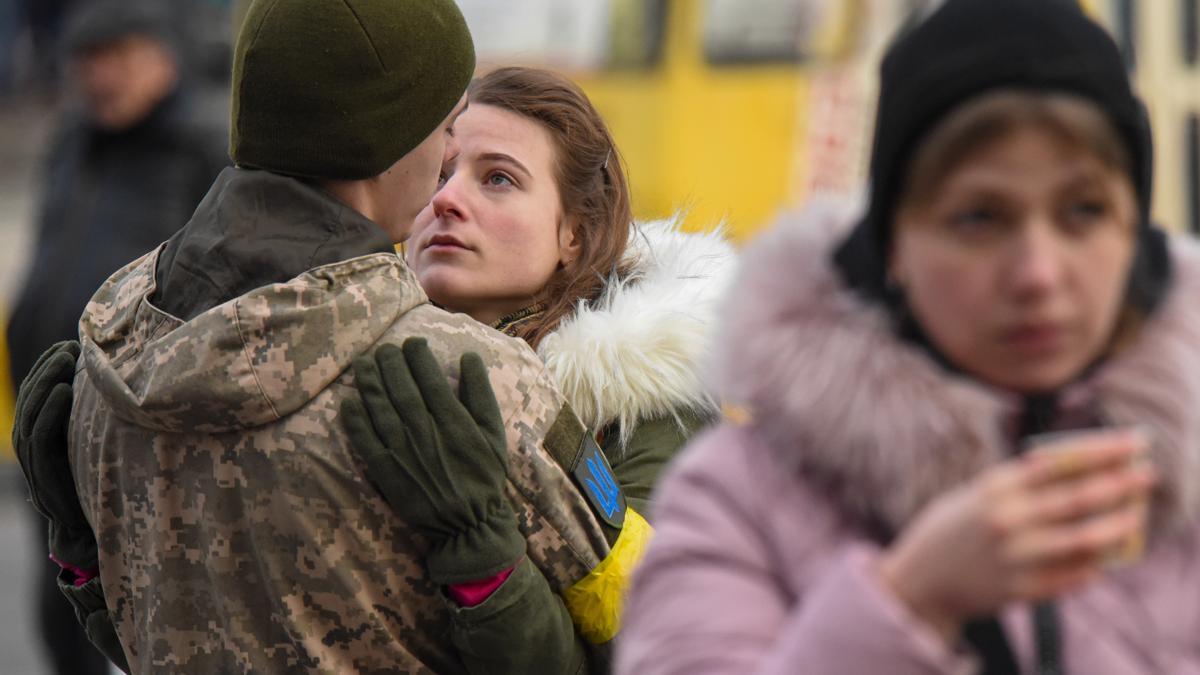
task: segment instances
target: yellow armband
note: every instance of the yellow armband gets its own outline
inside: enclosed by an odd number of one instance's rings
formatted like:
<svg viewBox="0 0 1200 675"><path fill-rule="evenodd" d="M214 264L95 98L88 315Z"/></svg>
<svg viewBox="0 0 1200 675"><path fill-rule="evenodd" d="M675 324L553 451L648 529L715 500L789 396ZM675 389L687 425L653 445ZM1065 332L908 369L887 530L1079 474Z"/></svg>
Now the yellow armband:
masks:
<svg viewBox="0 0 1200 675"><path fill-rule="evenodd" d="M627 509L622 529L608 556L585 577L566 590L563 595L565 604L581 634L589 641L595 644L602 644L612 639L619 632L623 600L633 572L640 561L653 534L653 529L646 520L632 509Z"/></svg>

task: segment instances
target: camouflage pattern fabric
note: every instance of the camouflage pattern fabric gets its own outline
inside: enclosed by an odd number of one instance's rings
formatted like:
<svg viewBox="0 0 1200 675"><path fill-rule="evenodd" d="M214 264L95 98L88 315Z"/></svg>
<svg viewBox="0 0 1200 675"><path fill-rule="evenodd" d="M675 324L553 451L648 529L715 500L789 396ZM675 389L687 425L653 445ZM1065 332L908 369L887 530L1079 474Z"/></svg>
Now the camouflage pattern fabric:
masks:
<svg viewBox="0 0 1200 675"><path fill-rule="evenodd" d="M286 283L267 285L183 322L151 306L157 251L122 269L100 288L81 319L82 367L76 378L69 451L81 501L99 541L101 576L108 606L133 672L457 673L464 667L449 645L450 611L439 588L426 579L422 562L427 543L398 520L367 480L336 417L342 398L353 395L351 359L379 344L422 335L456 383L458 356L467 349L483 356L508 428L510 478L506 490L528 543L527 555L557 593L581 579L608 554L608 545L591 509L543 444L564 404L542 364L525 344L431 306L404 263L393 254L374 254L316 268Z"/></svg>

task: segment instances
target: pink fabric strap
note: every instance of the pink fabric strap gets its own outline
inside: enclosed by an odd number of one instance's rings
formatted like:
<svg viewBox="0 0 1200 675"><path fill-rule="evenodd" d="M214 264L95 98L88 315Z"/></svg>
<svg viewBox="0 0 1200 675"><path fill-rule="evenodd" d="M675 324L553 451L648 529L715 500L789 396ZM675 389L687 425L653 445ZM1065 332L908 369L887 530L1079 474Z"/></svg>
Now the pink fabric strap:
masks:
<svg viewBox="0 0 1200 675"><path fill-rule="evenodd" d="M98 569L94 569L86 570L77 566L59 560L55 555L51 554L48 558L61 568L71 573L76 577L72 583L74 586L78 587L83 585L98 575Z"/></svg>
<svg viewBox="0 0 1200 675"><path fill-rule="evenodd" d="M515 566L492 577L482 580L449 585L447 591L451 598L459 605L463 607L473 607L479 605L491 596L511 575L515 569Z"/></svg>

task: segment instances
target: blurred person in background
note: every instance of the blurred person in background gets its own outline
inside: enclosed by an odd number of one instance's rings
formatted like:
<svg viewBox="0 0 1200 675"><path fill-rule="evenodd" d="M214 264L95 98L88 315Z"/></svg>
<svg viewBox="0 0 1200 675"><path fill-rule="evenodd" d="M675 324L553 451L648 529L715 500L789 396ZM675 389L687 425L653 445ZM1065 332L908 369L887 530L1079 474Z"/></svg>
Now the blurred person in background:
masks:
<svg viewBox="0 0 1200 675"><path fill-rule="evenodd" d="M578 85L546 69L500 68L474 81L468 89L468 107L454 124L454 145L443 163L437 193L416 219L406 250L410 266L431 300L449 311L462 313L535 347L572 408L600 443L577 448L561 461L590 496L598 497L608 472L625 500L613 499L603 517L615 534L612 553L591 574L597 590L585 592L586 582L564 595L572 616L560 615L558 644L572 645L576 630L591 643L607 644L618 634L621 590L605 589L612 579L626 577L650 536L646 515L659 473L692 434L716 415L715 406L700 382L698 364L708 351L718 299L731 279L735 260L733 249L720 234L683 234L674 221L634 224L621 157L603 120ZM511 566L464 589L451 586L450 597L465 607L493 604L523 606L525 615L554 616L557 599L514 579ZM348 431L374 476L386 474L393 459L376 446L400 447L382 429L370 434L366 411L348 410ZM512 619L504 630L498 626L491 647L496 652L547 651L546 643L531 644L526 621ZM381 390L360 385L360 394L372 410L393 408L393 400ZM536 672L568 672L582 653L542 662ZM421 503L408 497L391 504L401 516ZM406 412L398 405L394 414L404 419Z"/></svg>
<svg viewBox="0 0 1200 675"><path fill-rule="evenodd" d="M108 275L165 240L185 224L223 166L228 165L226 128L221 120L194 116L190 80L177 56L179 37L173 32L166 7L156 0L98 0L81 5L72 17L66 38L72 88L80 105L65 112L45 160L42 187L43 194L29 270L10 320L9 342L14 382L22 379L37 356L51 344L77 335L77 319L88 298Z"/></svg>
<svg viewBox="0 0 1200 675"><path fill-rule="evenodd" d="M1200 248L1191 240L1169 239L1150 222L1151 144L1148 123L1112 39L1073 3L1062 0L952 0L897 39L883 60L868 209L856 222L833 210L815 209L767 234L746 253L719 339L716 380L731 421L698 439L664 480L656 502L656 535L630 591L616 671L633 675L724 673L1200 673L1200 370Z"/></svg>
<svg viewBox="0 0 1200 675"><path fill-rule="evenodd" d="M102 0L80 4L70 19L65 37L69 82L79 105L65 111L45 160L40 211L28 270L7 325L12 382L20 382L42 351L58 341L77 338L79 316L94 291L111 273L164 241L184 225L222 167L228 163L226 135L222 121L199 118L193 111L189 78L178 55L181 43L171 27L167 6L150 0ZM81 633L69 605L53 584L57 568L46 562L45 540L39 537L37 570L41 576L35 586L36 614L47 649L58 673L104 673L104 661ZM43 533L44 521L30 510Z"/></svg>

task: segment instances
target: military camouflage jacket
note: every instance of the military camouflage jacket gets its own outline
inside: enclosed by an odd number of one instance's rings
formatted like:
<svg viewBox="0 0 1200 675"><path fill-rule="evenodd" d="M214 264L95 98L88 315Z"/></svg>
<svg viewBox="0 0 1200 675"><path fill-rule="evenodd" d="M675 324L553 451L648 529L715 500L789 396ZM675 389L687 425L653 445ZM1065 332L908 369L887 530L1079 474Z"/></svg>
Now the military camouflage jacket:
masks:
<svg viewBox="0 0 1200 675"><path fill-rule="evenodd" d="M450 315L430 305L400 257L380 252L315 267L287 281L258 287L183 321L153 304L161 248L120 270L99 289L81 319L82 367L77 376L70 438L71 460L83 506L100 541L100 575L109 610L133 672L456 673L464 666L448 642L452 612L438 588L424 577L424 541L397 519L368 481L336 418L341 399L354 394L349 364L354 357L384 342L400 343L410 335L424 335L454 380L459 353L469 350L482 354L508 425L510 478L508 493L528 542L527 557L557 593L584 577L609 551L600 524L547 447L546 436L565 405L539 359L520 341L502 336L461 315Z"/></svg>

